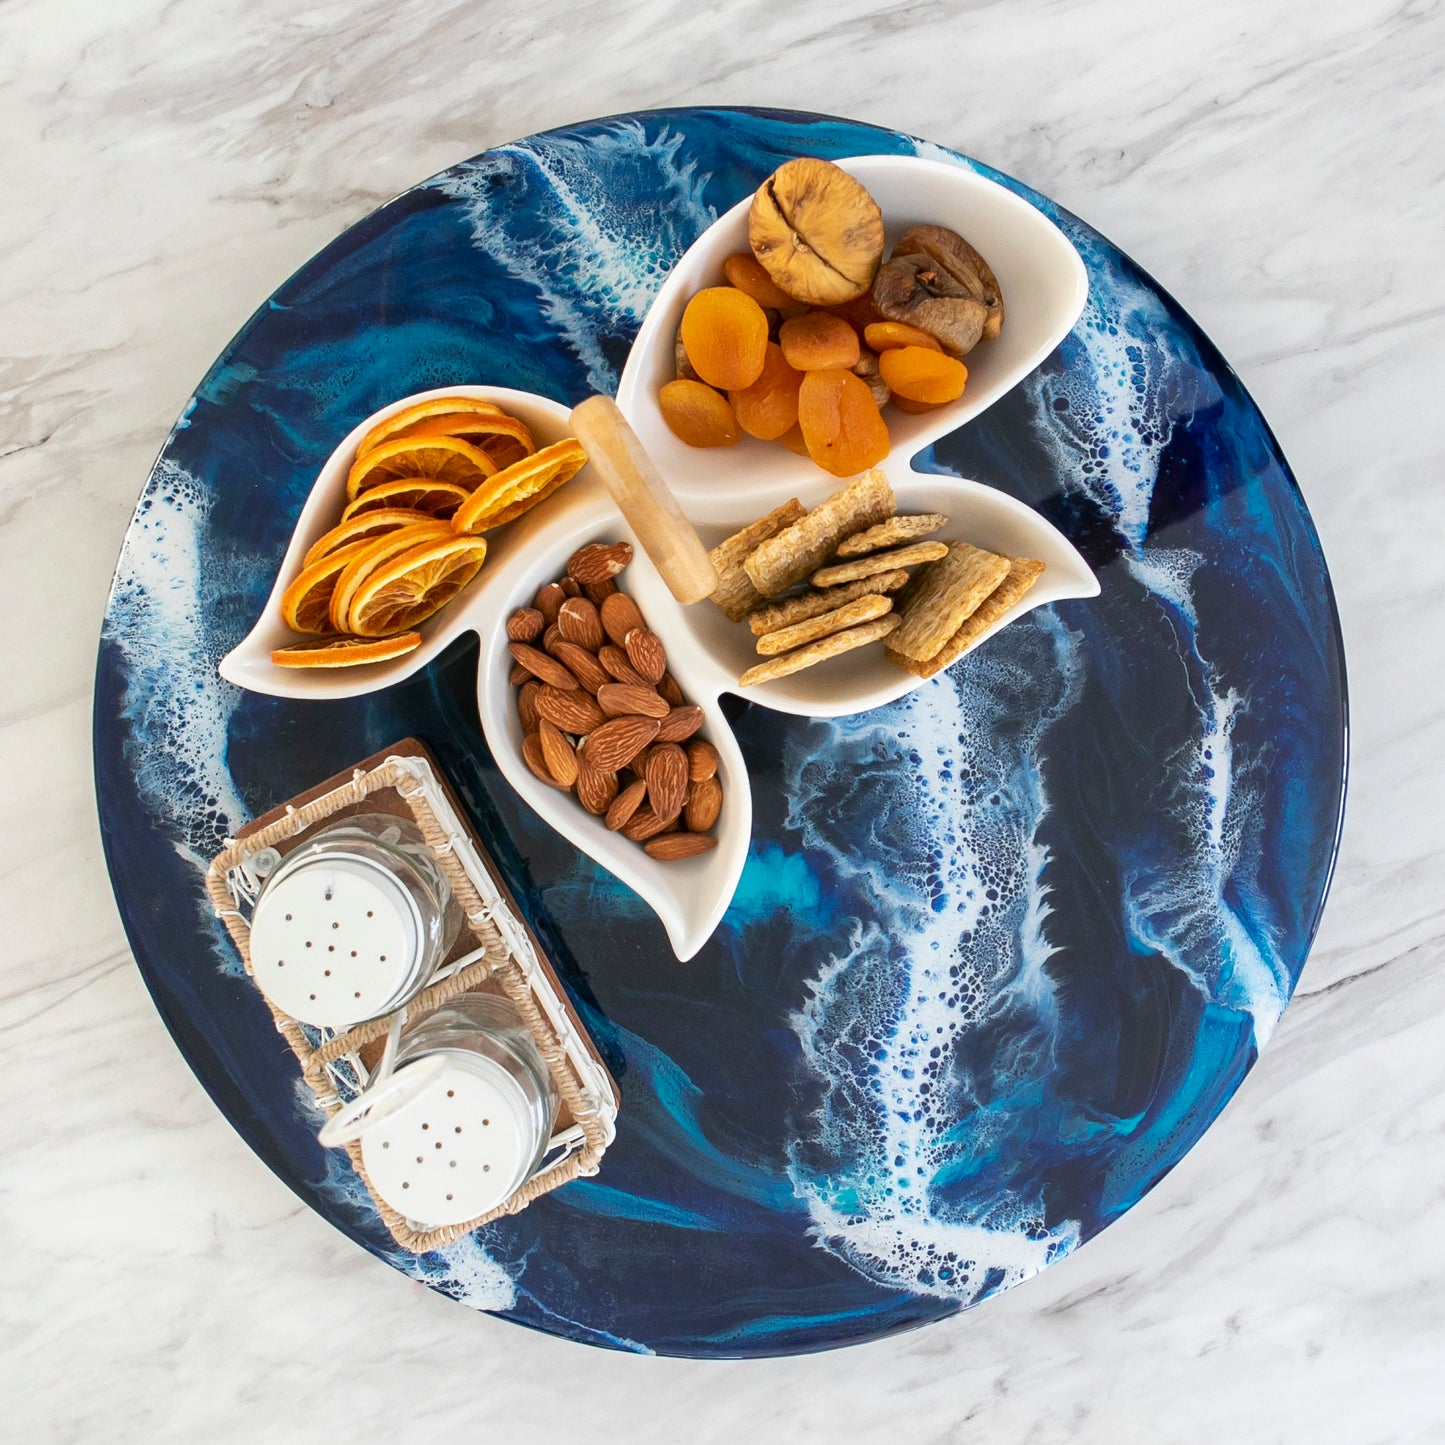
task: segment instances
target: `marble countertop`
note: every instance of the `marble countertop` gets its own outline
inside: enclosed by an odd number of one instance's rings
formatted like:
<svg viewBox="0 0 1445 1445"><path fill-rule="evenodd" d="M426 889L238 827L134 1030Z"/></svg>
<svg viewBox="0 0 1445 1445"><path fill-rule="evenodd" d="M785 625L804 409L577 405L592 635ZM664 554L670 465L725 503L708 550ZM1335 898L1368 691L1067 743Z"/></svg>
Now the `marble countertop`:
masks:
<svg viewBox="0 0 1445 1445"><path fill-rule="evenodd" d="M1116 0L987 4L587 4L534 7L392 0L318 6L135 0L104 6L12 0L0 10L0 105L8 186L0 236L0 558L3 757L10 786L0 864L4 948L0 1227L8 1248L0 1337L7 1434L22 1440L312 1439L333 1411L377 1438L553 1439L585 1427L596 1441L757 1439L1403 1441L1442 1439L1445 1259L1445 890L1436 820L1445 810L1439 643L1445 503L1436 420L1445 371L1445 275L1440 268L1445 22L1439 5L1238 0L1144 11ZM1012 173L1076 211L1135 256L1212 335L1264 409L1299 477L1330 558L1349 654L1353 722L1351 795L1333 896L1298 992L1264 1058L1198 1148L1127 1219L1041 1277L969 1314L911 1335L832 1355L728 1365L635 1359L571 1346L458 1308L365 1255L297 1202L220 1118L172 1046L132 963L104 877L89 763L91 684L100 618L115 554L151 460L199 375L260 300L336 233L415 180L495 143L564 122L638 107L703 103L782 104L855 116L937 139ZM542 1380L573 1388L566 1416L543 1406ZM350 1340L348 1359L322 1351L322 1338Z"/></svg>

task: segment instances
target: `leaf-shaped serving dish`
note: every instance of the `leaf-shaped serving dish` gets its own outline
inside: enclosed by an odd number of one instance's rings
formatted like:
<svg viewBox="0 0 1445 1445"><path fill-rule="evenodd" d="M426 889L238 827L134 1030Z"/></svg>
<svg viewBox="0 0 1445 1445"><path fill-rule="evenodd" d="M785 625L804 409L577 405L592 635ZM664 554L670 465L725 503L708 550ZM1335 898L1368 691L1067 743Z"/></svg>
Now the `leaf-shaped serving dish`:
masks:
<svg viewBox="0 0 1445 1445"><path fill-rule="evenodd" d="M344 504L346 479L359 440L376 422L429 395L464 395L491 400L527 423L540 447L569 435L567 407L538 396L497 387L455 386L398 400L355 427L323 466L301 513L271 594L254 629L219 665L223 677L253 691L291 698L346 698L388 687L425 666L459 634L472 630L480 638L478 708L489 747L511 786L554 828L638 893L657 912L679 959L691 958L708 938L731 900L747 856L752 812L747 768L718 702L756 657L753 635L707 602L684 608L673 597L590 468L520 520L490 534L486 566L461 596L421 626L422 646L394 661L354 669L299 671L272 665L270 651L295 639L279 616L280 599L307 549L333 524ZM622 581L667 648L671 673L707 717L703 733L718 748L724 797L716 850L693 859L659 862L532 775L523 762L504 621L563 571L566 558L586 541L633 540L637 556ZM894 448L884 464L901 512L937 511L951 519L941 536L1046 562L1040 582L981 639L1034 607L1062 599L1097 595L1099 583L1067 538L1027 505L977 482L916 473L910 462L920 451L990 405L1032 370L1066 336L1083 307L1086 286L1082 263L1058 229L1020 198L969 171L915 158L868 156L842 162L880 201L891 240L908 225L930 220L960 231L991 261L1008 308L1002 335L968 356L969 382L963 398L926 416L889 416ZM719 282L723 258L747 247L745 202L716 221L678 261L642 326L621 381L618 401L708 546L793 496L812 507L842 484L780 446L747 439L733 448L695 451L671 436L657 411L656 389L673 375L673 342L681 310L694 290ZM922 685L874 647L747 690L748 699L784 712L828 718L878 707Z"/></svg>

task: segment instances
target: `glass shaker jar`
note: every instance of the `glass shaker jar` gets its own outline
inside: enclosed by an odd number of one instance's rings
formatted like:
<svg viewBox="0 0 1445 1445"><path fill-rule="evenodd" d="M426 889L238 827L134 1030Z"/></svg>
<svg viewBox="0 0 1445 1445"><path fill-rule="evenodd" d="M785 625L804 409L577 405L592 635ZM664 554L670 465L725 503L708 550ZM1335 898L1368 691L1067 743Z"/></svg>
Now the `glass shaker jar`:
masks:
<svg viewBox="0 0 1445 1445"><path fill-rule="evenodd" d="M364 812L322 828L284 858L267 877L253 912L250 935L251 966L256 983L278 1009L305 1023L340 1030L399 1009L424 988L456 937L461 917L445 878L416 825L410 819Z"/></svg>
<svg viewBox="0 0 1445 1445"><path fill-rule="evenodd" d="M366 1090L330 1120L321 1133L322 1143L336 1145L359 1139L364 1167L377 1195L406 1217L431 1228L461 1223L492 1210L516 1192L541 1163L553 1132L561 1100L534 1039L509 999L491 994L462 993L402 1034L392 1071L381 1069Z"/></svg>

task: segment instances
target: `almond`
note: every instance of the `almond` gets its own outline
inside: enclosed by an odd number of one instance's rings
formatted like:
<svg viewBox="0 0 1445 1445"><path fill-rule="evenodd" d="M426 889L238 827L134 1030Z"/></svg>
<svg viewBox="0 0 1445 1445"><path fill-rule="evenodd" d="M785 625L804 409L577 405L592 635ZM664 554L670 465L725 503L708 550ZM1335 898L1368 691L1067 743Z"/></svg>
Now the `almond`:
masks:
<svg viewBox="0 0 1445 1445"><path fill-rule="evenodd" d="M509 673L509 685L519 687L529 680L531 676L527 669L519 664L515 663Z"/></svg>
<svg viewBox="0 0 1445 1445"><path fill-rule="evenodd" d="M695 832L678 832L654 838L644 844L644 851L651 857L659 861L673 861L698 856L717 847L717 838Z"/></svg>
<svg viewBox="0 0 1445 1445"><path fill-rule="evenodd" d="M720 813L723 796L722 786L715 776L692 782L689 786L684 815L685 824L692 833L704 833L711 829L716 822Z"/></svg>
<svg viewBox="0 0 1445 1445"><path fill-rule="evenodd" d="M646 792L646 782L639 778L622 788L607 810L604 822L607 828L613 831L621 829L632 817L642 803Z"/></svg>
<svg viewBox="0 0 1445 1445"><path fill-rule="evenodd" d="M577 781L578 765L574 750L559 728L549 720L542 718L538 731L543 759L547 769L558 783L569 789Z"/></svg>
<svg viewBox="0 0 1445 1445"><path fill-rule="evenodd" d="M649 684L654 685L660 681L666 670L666 652L660 640L649 628L644 626L631 629L625 638L623 646L630 664Z"/></svg>
<svg viewBox="0 0 1445 1445"><path fill-rule="evenodd" d="M559 639L552 649L554 656L565 665L587 691L593 693L611 680L609 675L601 666L592 653L574 643Z"/></svg>
<svg viewBox="0 0 1445 1445"><path fill-rule="evenodd" d="M508 647L514 660L541 681L563 690L577 690L578 681L560 662L528 644L513 642Z"/></svg>
<svg viewBox="0 0 1445 1445"><path fill-rule="evenodd" d="M696 782L711 778L716 774L720 759L717 750L711 743L701 739L695 739L688 744L687 751L689 766L689 781Z"/></svg>
<svg viewBox="0 0 1445 1445"><path fill-rule="evenodd" d="M554 623L561 605L567 596L558 583L550 583L543 586L536 595L533 605L535 609L541 612L547 625Z"/></svg>
<svg viewBox="0 0 1445 1445"><path fill-rule="evenodd" d="M625 541L605 544L588 544L573 553L566 563L566 574L580 584L596 584L610 580L620 573L632 560L633 552L631 544Z"/></svg>
<svg viewBox="0 0 1445 1445"><path fill-rule="evenodd" d="M670 673L665 673L657 685L659 694L673 706L684 706L687 700L680 687Z"/></svg>
<svg viewBox="0 0 1445 1445"><path fill-rule="evenodd" d="M652 686L629 662L626 654L620 646L606 644L598 651L598 659L603 668L617 681L645 688Z"/></svg>
<svg viewBox="0 0 1445 1445"><path fill-rule="evenodd" d="M564 792L571 791L553 777L546 764L539 734L531 733L523 739L522 755L527 766L541 781Z"/></svg>
<svg viewBox="0 0 1445 1445"><path fill-rule="evenodd" d="M559 611L557 623L563 638L595 654L605 641L605 636L597 607L585 598L568 598Z"/></svg>
<svg viewBox="0 0 1445 1445"><path fill-rule="evenodd" d="M524 733L535 732L541 715L538 709L538 698L545 685L538 682L528 674L528 680L522 685L518 698L518 709ZM576 692L570 694L558 692L558 696L573 697L581 695Z"/></svg>
<svg viewBox="0 0 1445 1445"><path fill-rule="evenodd" d="M659 817L669 819L676 817L682 810L688 795L687 762L686 755L678 744L666 743L651 748L645 767L645 775L650 805Z"/></svg>
<svg viewBox="0 0 1445 1445"><path fill-rule="evenodd" d="M599 607L607 597L617 592L617 583L610 578L601 582L585 584L582 590L585 596Z"/></svg>
<svg viewBox="0 0 1445 1445"><path fill-rule="evenodd" d="M628 631L645 625L641 612L632 599L624 593L615 592L601 604L600 619L607 635L616 646L622 646Z"/></svg>
<svg viewBox="0 0 1445 1445"><path fill-rule="evenodd" d="M644 805L635 812L632 817L620 830L624 836L635 842L643 842L664 832L674 830L678 827L678 820L660 818L650 806Z"/></svg>
<svg viewBox="0 0 1445 1445"><path fill-rule="evenodd" d="M523 607L513 612L509 618L506 626L507 634L510 640L529 643L534 641L541 633L546 624L543 614L537 608Z"/></svg>
<svg viewBox="0 0 1445 1445"><path fill-rule="evenodd" d="M666 719L662 720L657 737L660 742L683 742L692 736L701 726L704 720L704 715L701 708L694 704L672 708Z"/></svg>
<svg viewBox="0 0 1445 1445"><path fill-rule="evenodd" d="M615 718L604 723L589 734L583 747L583 755L590 766L602 771L614 771L626 765L657 736L660 724L656 719L633 716Z"/></svg>
<svg viewBox="0 0 1445 1445"><path fill-rule="evenodd" d="M606 814L618 793L619 784L616 772L602 771L587 764L585 760L579 759L576 786L577 795L584 808L593 815Z"/></svg>
<svg viewBox="0 0 1445 1445"><path fill-rule="evenodd" d="M554 622L546 627L539 640L540 647L550 655L555 655L556 644L563 640L560 627Z"/></svg>
<svg viewBox="0 0 1445 1445"><path fill-rule="evenodd" d="M609 681L606 685L599 687L596 694L597 701L603 712L610 716L639 715L661 719L666 717L670 710L669 705L653 689Z"/></svg>
<svg viewBox="0 0 1445 1445"><path fill-rule="evenodd" d="M582 588L575 578L564 576L559 583L567 599L579 598L582 594Z"/></svg>
<svg viewBox="0 0 1445 1445"><path fill-rule="evenodd" d="M547 719L562 731L577 737L585 736L606 721L606 717L590 695L581 689L566 691L548 685L540 687L535 699L535 709L539 717Z"/></svg>

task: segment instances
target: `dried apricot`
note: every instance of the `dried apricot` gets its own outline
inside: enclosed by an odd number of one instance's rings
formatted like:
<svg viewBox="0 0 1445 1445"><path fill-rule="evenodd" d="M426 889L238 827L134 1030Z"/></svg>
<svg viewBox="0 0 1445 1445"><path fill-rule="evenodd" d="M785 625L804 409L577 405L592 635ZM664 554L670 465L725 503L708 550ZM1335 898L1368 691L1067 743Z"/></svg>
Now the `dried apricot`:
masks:
<svg viewBox="0 0 1445 1445"><path fill-rule="evenodd" d="M680 331L688 358L701 380L721 390L737 390L750 386L762 372L768 338L768 322L762 308L747 294L730 286L705 288L692 296L684 310Z"/></svg>
<svg viewBox="0 0 1445 1445"><path fill-rule="evenodd" d="M681 379L666 383L659 391L658 402L664 419L672 432L688 445L696 447L733 446L741 434L728 399L701 382Z"/></svg>
<svg viewBox="0 0 1445 1445"><path fill-rule="evenodd" d="M847 370L833 369L806 372L799 391L799 422L808 452L816 464L837 477L851 476L878 464L887 456L890 444L887 427L867 384Z"/></svg>
<svg viewBox="0 0 1445 1445"><path fill-rule="evenodd" d="M783 322L778 339L789 366L801 371L833 369L849 369L858 364L860 351L857 332L846 321L825 312L816 311Z"/></svg>
<svg viewBox="0 0 1445 1445"><path fill-rule="evenodd" d="M903 412L910 415L923 415L935 410L946 403L922 403L911 400L895 392L891 397L891 404Z"/></svg>
<svg viewBox="0 0 1445 1445"><path fill-rule="evenodd" d="M723 264L724 273L730 285L744 292L764 308L779 309L793 307L798 304L775 283L763 267L750 252L741 252L728 256Z"/></svg>
<svg viewBox="0 0 1445 1445"><path fill-rule="evenodd" d="M778 439L785 448L802 457L809 457L808 449L800 426L796 424Z"/></svg>
<svg viewBox="0 0 1445 1445"><path fill-rule="evenodd" d="M937 351L943 350L936 338L922 329L900 322L883 321L872 323L865 328L864 334L867 345L877 352L909 346L918 346Z"/></svg>
<svg viewBox="0 0 1445 1445"><path fill-rule="evenodd" d="M798 394L803 375L788 364L779 345L769 341L762 373L750 387L732 392L730 398L738 424L748 434L763 440L773 440L781 436L796 424L798 417Z"/></svg>
<svg viewBox="0 0 1445 1445"><path fill-rule="evenodd" d="M915 402L939 404L955 400L962 395L967 377L967 370L963 363L936 350L914 345L882 351L879 360L880 372L894 394Z"/></svg>

